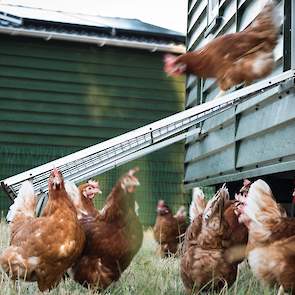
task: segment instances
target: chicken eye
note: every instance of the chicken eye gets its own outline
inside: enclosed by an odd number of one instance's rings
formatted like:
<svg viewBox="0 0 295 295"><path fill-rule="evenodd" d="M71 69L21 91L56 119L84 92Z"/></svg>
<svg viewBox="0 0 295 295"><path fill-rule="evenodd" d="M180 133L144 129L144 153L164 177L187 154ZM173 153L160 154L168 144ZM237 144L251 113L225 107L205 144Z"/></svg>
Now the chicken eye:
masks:
<svg viewBox="0 0 295 295"><path fill-rule="evenodd" d="M207 220L210 218L211 214L211 210L208 210L204 215L204 219Z"/></svg>

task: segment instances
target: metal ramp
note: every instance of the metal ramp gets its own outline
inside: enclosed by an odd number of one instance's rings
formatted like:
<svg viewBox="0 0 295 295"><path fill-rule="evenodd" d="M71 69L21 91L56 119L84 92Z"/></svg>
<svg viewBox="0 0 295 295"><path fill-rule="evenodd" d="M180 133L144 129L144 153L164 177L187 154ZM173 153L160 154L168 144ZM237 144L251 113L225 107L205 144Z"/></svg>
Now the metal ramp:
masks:
<svg viewBox="0 0 295 295"><path fill-rule="evenodd" d="M64 175L65 179L80 182L85 180L128 162L153 152L174 143L198 134L199 128L191 128L211 117L231 108L244 101L249 99L259 93L290 81L294 86L295 70L290 70L276 76L265 79L252 85L236 91L209 102L194 107L124 134L53 161L11 177L1 181L1 185L4 190L11 199L15 199L22 182L26 180L32 180L36 194L43 194L47 192L47 184L49 173L53 167L58 167Z"/></svg>

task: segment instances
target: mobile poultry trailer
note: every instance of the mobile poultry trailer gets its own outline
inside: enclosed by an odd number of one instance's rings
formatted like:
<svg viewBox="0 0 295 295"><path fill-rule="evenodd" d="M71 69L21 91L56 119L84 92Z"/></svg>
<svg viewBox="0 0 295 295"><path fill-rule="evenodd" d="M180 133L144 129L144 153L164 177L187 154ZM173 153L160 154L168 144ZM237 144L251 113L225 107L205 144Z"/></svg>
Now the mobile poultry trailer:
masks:
<svg viewBox="0 0 295 295"><path fill-rule="evenodd" d="M230 191L236 191L241 185L242 178L263 178L269 183L279 201L290 205L294 186L293 182L295 178L295 105L294 88L287 87L286 91L280 92L276 86L269 91L259 93L255 97L203 122L200 126L200 135L198 139L187 143L185 161L185 188L189 189L195 186L218 186L224 182L228 184ZM187 50L192 51L202 46L212 39L223 34L244 30L258 14L266 1L246 0L190 0L188 11ZM271 77L295 68L295 35L295 2L291 0L275 0L283 19L280 36L274 52L276 65ZM219 90L213 80L208 79L203 81L193 76L188 76L186 88L186 109L209 101L216 96Z"/></svg>

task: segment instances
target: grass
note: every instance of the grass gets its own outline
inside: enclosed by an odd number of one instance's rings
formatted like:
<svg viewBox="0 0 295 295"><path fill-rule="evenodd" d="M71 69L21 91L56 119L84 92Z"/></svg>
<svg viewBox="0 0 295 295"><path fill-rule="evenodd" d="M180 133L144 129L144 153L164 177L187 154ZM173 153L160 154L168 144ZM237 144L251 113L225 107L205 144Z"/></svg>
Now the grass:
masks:
<svg viewBox="0 0 295 295"><path fill-rule="evenodd" d="M153 238L151 230L145 232L143 246L133 261L128 269L124 272L119 281L113 284L106 290L101 293L85 289L74 282L69 278L59 284L57 288L47 293L51 295L77 295L83 294L92 295L96 294L109 295L165 295L185 295L184 289L179 274L179 258L161 259L155 255L156 244ZM218 293L202 293L210 295L270 295L277 294L277 290L268 288L263 288L259 282L254 278L247 266L245 266L240 270L236 283L229 289L226 288ZM36 283L26 283L18 280L15 284L1 271L0 274L0 294L11 295L33 295L40 294ZM0 230L1 234L0 245L0 250L4 249L8 244L9 240L9 231L6 222L0 222Z"/></svg>

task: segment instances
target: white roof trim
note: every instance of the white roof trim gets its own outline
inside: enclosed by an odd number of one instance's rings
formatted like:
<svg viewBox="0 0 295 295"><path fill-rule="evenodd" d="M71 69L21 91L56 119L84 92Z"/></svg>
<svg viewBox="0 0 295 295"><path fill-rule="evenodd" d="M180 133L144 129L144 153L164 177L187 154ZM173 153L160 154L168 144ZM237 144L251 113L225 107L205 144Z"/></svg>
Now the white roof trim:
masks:
<svg viewBox="0 0 295 295"><path fill-rule="evenodd" d="M148 50L152 52L161 51L161 52L182 53L186 51L184 45L173 45L175 44L166 45L154 43L134 41L124 40L113 38L94 37L90 36L86 36L75 34L59 33L55 32L32 30L24 29L20 28L4 27L0 27L0 33L8 34L12 35L27 36L32 37L43 38L46 40L50 40L50 39L70 41L74 42L91 43L96 44L99 46L103 46L107 45L109 46L124 47Z"/></svg>

